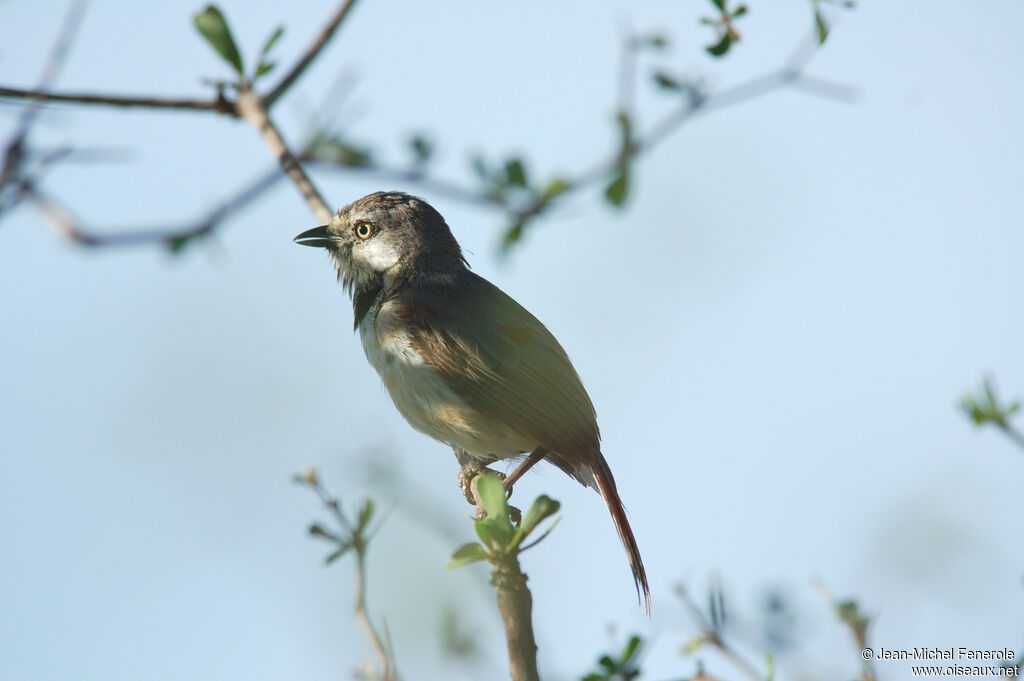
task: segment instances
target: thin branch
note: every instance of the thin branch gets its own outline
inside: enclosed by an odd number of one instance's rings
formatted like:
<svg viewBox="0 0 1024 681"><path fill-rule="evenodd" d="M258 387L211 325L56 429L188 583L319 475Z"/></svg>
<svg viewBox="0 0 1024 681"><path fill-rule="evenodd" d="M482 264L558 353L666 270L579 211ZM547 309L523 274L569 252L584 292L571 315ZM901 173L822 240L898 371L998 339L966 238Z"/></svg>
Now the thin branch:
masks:
<svg viewBox="0 0 1024 681"><path fill-rule="evenodd" d="M310 46L300 60L264 98L264 107L269 110L283 94L287 91L319 54L348 15L357 0L346 0Z"/></svg>
<svg viewBox="0 0 1024 681"><path fill-rule="evenodd" d="M0 86L0 97L23 99L39 102L70 103L109 106L123 108L145 108L202 111L211 111L232 116L238 116L234 104L225 97L221 91L214 100L204 100L156 97L103 95L86 93L58 93L39 90L27 90Z"/></svg>
<svg viewBox="0 0 1024 681"><path fill-rule="evenodd" d="M236 102L239 113L261 134L265 143L284 171L295 184L318 220L326 225L334 214L286 143L277 128L270 119L261 97L253 90L243 87L240 91Z"/></svg>
<svg viewBox="0 0 1024 681"><path fill-rule="evenodd" d="M86 227L55 199L43 193L33 185L27 183L23 190L41 211L46 220L57 234L81 245L89 247L121 247L157 244L180 244L210 234L219 227L222 222L247 207L285 177L280 168L275 166L235 195L207 213L205 217L197 221L171 227L158 227L108 232Z"/></svg>
<svg viewBox="0 0 1024 681"><path fill-rule="evenodd" d="M350 536L351 545L356 554L356 592L355 613L368 638L371 642L384 670L383 681L398 681L399 677L394 660L394 653L386 628L383 636L377 631L369 616L366 598L366 558L367 544L364 536L354 530L352 524L345 515L337 501L320 482L317 475L313 471L297 478L298 482L312 487L324 505L330 510L336 521Z"/></svg>
<svg viewBox="0 0 1024 681"><path fill-rule="evenodd" d="M728 659L747 677L753 681L764 681L765 677L758 669L735 650L723 639L720 633L720 622L716 624L709 621L705 615L694 601L687 590L682 585L678 585L675 591L690 613L700 631L701 639L714 647L724 656Z"/></svg>

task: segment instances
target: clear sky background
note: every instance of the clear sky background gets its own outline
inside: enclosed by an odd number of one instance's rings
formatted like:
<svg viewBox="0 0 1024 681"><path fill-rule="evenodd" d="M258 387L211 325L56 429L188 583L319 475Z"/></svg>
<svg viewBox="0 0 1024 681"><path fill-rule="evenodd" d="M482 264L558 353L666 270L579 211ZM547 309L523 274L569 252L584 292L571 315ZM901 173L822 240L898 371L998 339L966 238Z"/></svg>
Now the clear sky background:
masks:
<svg viewBox="0 0 1024 681"><path fill-rule="evenodd" d="M418 188L333 172L315 178L338 207L377 188L421 193L444 214L475 268L536 314L566 346L597 407L604 444L645 558L655 601L652 621L637 608L624 554L600 498L552 468L530 475L515 488L519 502L545 492L564 503L563 520L550 539L526 556L545 678L576 679L612 641L634 630L652 637L648 679L681 677L694 668L678 651L694 630L672 587L681 582L700 594L716 574L726 587L732 612L754 631L765 592L779 589L793 601L802 648L779 658L780 679L851 678L860 656L816 594L816 580L879 615L871 637L881 647L1024 648L1024 535L1020 487L1024 455L996 432L976 431L955 408L960 395L991 371L1006 394L1024 395L1022 298L1024 6L1009 1L864 3L853 12L833 12L835 31L809 71L856 89L857 102L841 103L786 91L692 121L640 163L628 209L617 214L592 191L536 227L509 260L496 257L500 217ZM311 494L288 479L311 464L347 504L371 494L388 516L371 549L370 607L387 621L406 678L503 678L504 641L484 570L443 572L450 551L473 538L451 451L410 429L394 409L351 331L351 308L323 254L293 245L291 237L316 223L293 187L285 182L208 242L175 259L159 248L90 252L61 240L26 206L0 224L0 678L14 680L339 679L372 654L351 613L352 565L321 566L327 547L305 537L305 527L325 515ZM414 130L430 131L439 145L438 175L471 183L465 159L477 149L493 159L520 152L540 176L582 170L610 152L621 27L660 30L674 39L665 63L722 88L780 66L812 26L808 2L752 2L737 52L721 63L704 56L706 2L414 2L363 0L328 50L277 110L285 134L296 141L340 72L356 77L339 119L354 138L370 140L381 158L404 162L403 140ZM32 141L129 150L124 163L61 166L44 185L85 220L110 230L191 220L271 166L267 151L249 126L210 115L54 108L47 111ZM67 90L205 96L198 79L229 74L190 26L199 3L98 1L91 3L57 87ZM33 86L58 30L65 3L11 0L0 3L0 84ZM279 55L290 64L332 11L331 3L228 3L222 6L249 55L281 21L288 27ZM478 642L476 657L456 661L445 654L439 634L444 611ZM643 122L666 107L663 95L640 97ZM19 109L1 103L0 138L7 140ZM881 663L881 678L906 678L906 666ZM709 655L709 669L731 679L739 675Z"/></svg>

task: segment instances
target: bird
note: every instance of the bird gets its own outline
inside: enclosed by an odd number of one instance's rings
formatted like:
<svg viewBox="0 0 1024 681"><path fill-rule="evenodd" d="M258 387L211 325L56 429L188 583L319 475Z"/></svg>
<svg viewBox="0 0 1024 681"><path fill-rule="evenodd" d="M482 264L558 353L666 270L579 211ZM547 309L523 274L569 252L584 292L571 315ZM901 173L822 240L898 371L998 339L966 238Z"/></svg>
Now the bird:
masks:
<svg viewBox="0 0 1024 681"><path fill-rule="evenodd" d="M354 325L368 361L378 373L398 411L414 429L452 447L463 472L505 460L522 460L518 467L504 479L506 489L538 461L548 461L585 486L596 489L606 504L627 554L637 593L650 613L650 590L642 558L608 462L602 453L595 408L565 350L538 319L495 285L472 271L443 216L425 200L399 191L377 191L352 202L333 215L329 223L303 232L293 239L300 245L325 248L336 266L338 279L353 303Z"/></svg>

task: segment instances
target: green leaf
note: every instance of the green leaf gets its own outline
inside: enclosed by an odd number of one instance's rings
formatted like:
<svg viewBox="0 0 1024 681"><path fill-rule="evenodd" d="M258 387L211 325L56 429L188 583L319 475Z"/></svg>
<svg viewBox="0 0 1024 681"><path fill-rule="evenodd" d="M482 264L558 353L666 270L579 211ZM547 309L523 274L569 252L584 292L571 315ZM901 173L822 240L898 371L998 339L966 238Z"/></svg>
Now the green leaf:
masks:
<svg viewBox="0 0 1024 681"><path fill-rule="evenodd" d="M242 59L229 27L221 11L214 5L210 5L204 10L193 17L194 25L207 42L216 50L225 61L229 63L240 76L244 74L244 69Z"/></svg>
<svg viewBox="0 0 1024 681"><path fill-rule="evenodd" d="M738 18L744 16L748 11L747 5L739 5L731 14L732 18Z"/></svg>
<svg viewBox="0 0 1024 681"><path fill-rule="evenodd" d="M691 655L701 648L706 642L706 638L702 637L696 637L686 642L682 648L682 654L687 656Z"/></svg>
<svg viewBox="0 0 1024 681"><path fill-rule="evenodd" d="M526 186L526 176L523 164L519 158L509 160L506 164L505 169L507 181L510 185L522 187Z"/></svg>
<svg viewBox="0 0 1024 681"><path fill-rule="evenodd" d="M165 246L171 253L176 255L182 252L185 247L192 241L193 235L181 235L167 238L164 243Z"/></svg>
<svg viewBox="0 0 1024 681"><path fill-rule="evenodd" d="M605 191L605 195L608 201L613 205L620 208L624 203L628 195L629 189L629 173L627 164L619 167L619 168L613 180L607 187Z"/></svg>
<svg viewBox="0 0 1024 681"><path fill-rule="evenodd" d="M419 164L427 161L433 153L433 147L431 142L423 135L417 134L410 139L409 143L414 155L415 159Z"/></svg>
<svg viewBox="0 0 1024 681"><path fill-rule="evenodd" d="M363 167L372 165L373 161L371 154L368 150L354 146L336 137L325 135L319 135L311 142L309 150L311 155L318 160L339 165L353 167Z"/></svg>
<svg viewBox="0 0 1024 681"><path fill-rule="evenodd" d="M563 178L555 178L549 182L543 191L542 196L543 200L548 201L562 194L571 188L571 183L567 180Z"/></svg>
<svg viewBox="0 0 1024 681"><path fill-rule="evenodd" d="M488 554L481 545L475 542L470 542L459 548L452 556L445 568L447 570L455 569L472 563L488 559Z"/></svg>
<svg viewBox="0 0 1024 681"><path fill-rule="evenodd" d="M284 30L284 26L279 26L271 35L267 40L261 49L260 53L261 57L267 56L270 51L283 34Z"/></svg>
<svg viewBox="0 0 1024 681"><path fill-rule="evenodd" d="M726 11L725 10L725 0L711 0L712 4L722 12Z"/></svg>
<svg viewBox="0 0 1024 681"><path fill-rule="evenodd" d="M524 220L520 218L505 231L502 239L501 250L506 252L522 239L525 224Z"/></svg>
<svg viewBox="0 0 1024 681"><path fill-rule="evenodd" d="M668 90L680 90L680 83L674 78L663 72L658 71L653 74L653 80L660 88Z"/></svg>
<svg viewBox="0 0 1024 681"><path fill-rule="evenodd" d="M707 52L716 57L720 57L726 54L729 50L733 41L732 37L728 32L724 32L719 41L713 45L705 47Z"/></svg>
<svg viewBox="0 0 1024 681"><path fill-rule="evenodd" d="M620 657L621 660L624 664L629 662L639 648L642 642L641 636L633 634L629 639Z"/></svg>
<svg viewBox="0 0 1024 681"><path fill-rule="evenodd" d="M332 563L341 557L351 549L353 545L350 543L345 543L338 549L326 557L325 564L328 565Z"/></svg>
<svg viewBox="0 0 1024 681"><path fill-rule="evenodd" d="M507 521L507 510L506 491L497 476L489 474L482 474L477 479L477 493L488 518L503 518Z"/></svg>
<svg viewBox="0 0 1024 681"><path fill-rule="evenodd" d="M815 14L815 21L817 33L818 44L824 44L829 34L829 29L821 13L816 11Z"/></svg>
<svg viewBox="0 0 1024 681"><path fill-rule="evenodd" d="M669 43L668 39L664 35L658 34L650 34L645 37L644 44L648 47L657 50L661 50L667 47Z"/></svg>
<svg viewBox="0 0 1024 681"><path fill-rule="evenodd" d="M359 511L357 522L357 526L356 533L359 534L363 532L369 524L372 518L374 510L374 502L370 499L365 499Z"/></svg>
<svg viewBox="0 0 1024 681"><path fill-rule="evenodd" d="M544 495L542 495L534 501L524 517L520 525L516 530L512 539L512 543L517 546L545 519L557 513L560 507L560 503Z"/></svg>
<svg viewBox="0 0 1024 681"><path fill-rule="evenodd" d="M480 540L484 545L484 546L489 548L493 546L495 542L495 538L492 533L490 527L480 520L476 520L474 523L474 528Z"/></svg>
<svg viewBox="0 0 1024 681"><path fill-rule="evenodd" d="M258 65L255 77L257 78L261 77L271 72L276 66L278 62L262 62Z"/></svg>
<svg viewBox="0 0 1024 681"><path fill-rule="evenodd" d="M775 673L775 665L773 656L770 652L766 652L766 662L767 670L766 681L774 681Z"/></svg>

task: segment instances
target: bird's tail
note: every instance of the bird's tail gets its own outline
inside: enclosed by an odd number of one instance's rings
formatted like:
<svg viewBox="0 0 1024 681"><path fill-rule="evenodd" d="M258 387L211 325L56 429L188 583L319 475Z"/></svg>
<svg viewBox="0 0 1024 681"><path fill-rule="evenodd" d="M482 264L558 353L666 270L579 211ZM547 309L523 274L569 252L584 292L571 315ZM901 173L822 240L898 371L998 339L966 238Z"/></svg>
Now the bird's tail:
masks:
<svg viewBox="0 0 1024 681"><path fill-rule="evenodd" d="M646 574L638 546L631 528L623 505L617 491L615 481L609 466L602 454L598 452L595 460L590 467L599 492L607 505L623 545L626 551L633 574L638 596L638 601L642 593L646 611L649 617L651 610L651 596Z"/></svg>

